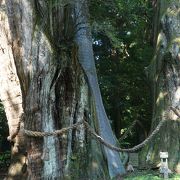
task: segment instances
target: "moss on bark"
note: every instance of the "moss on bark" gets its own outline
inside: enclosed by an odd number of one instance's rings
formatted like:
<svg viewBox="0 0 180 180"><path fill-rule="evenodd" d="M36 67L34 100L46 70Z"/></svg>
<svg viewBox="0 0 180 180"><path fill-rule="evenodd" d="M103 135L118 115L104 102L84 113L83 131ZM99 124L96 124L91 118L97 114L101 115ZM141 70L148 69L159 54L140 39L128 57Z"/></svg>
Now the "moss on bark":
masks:
<svg viewBox="0 0 180 180"><path fill-rule="evenodd" d="M161 120L164 113L167 113L169 121L162 127L159 133L146 148L142 151L141 156L141 165L147 164L146 165L152 167L158 166L160 162L159 153L161 151L168 151L169 155L169 166L171 170L175 170L179 173L180 153L180 138L179 134L180 128L180 124L176 115L168 111L170 106L174 107L179 108L180 105L179 100L180 99L179 92L180 88L179 84L180 72L180 50L179 37L180 31L179 27L180 25L180 21L179 0L169 1L161 0L159 5L160 12L160 27L157 38L157 42L154 59L151 64L152 71L151 75L153 84L153 95L154 99L152 123L152 130L156 127L157 123Z"/></svg>

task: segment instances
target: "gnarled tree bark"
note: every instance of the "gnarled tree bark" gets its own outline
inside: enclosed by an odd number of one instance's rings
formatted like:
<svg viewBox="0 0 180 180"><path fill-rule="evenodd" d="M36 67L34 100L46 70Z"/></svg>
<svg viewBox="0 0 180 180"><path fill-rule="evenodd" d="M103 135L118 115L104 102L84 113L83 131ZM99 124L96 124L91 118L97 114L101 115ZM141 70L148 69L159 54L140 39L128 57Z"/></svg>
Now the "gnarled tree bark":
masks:
<svg viewBox="0 0 180 180"><path fill-rule="evenodd" d="M85 15L86 11L82 12L84 5L82 1L76 1L72 4L68 1L64 4L60 1L47 1L39 0L35 1L21 0L16 1L12 0L3 0L1 3L1 26L3 30L3 40L1 46L7 50L0 49L4 54L0 59L2 62L7 61L0 67L5 72L1 79L2 87L4 87L4 81L10 84L1 93L1 99L5 98L4 93L10 94L10 100L18 95L19 111L17 111L17 121L11 117L13 112L8 110L5 105L6 114L9 112L8 121L17 123L22 112L24 112L24 128L33 131L51 132L73 124L79 121L90 119L91 126L96 126L102 136L111 143L116 143L105 113L97 81L92 49L92 42L91 38ZM82 126L79 130L71 130L68 134L59 137L55 136L40 138L30 137L26 137L27 165L27 178L17 172L12 175L9 174L9 178L14 179L57 179L108 179L125 172L118 153L105 148L105 152L108 163L107 166L103 153L103 148L93 140L91 139ZM5 71L8 67L10 63L13 74L13 82L8 78L10 71ZM74 21L81 23L74 26ZM78 19L78 12L82 18ZM17 92L13 89L17 86ZM89 80L86 82L86 75ZM91 90L90 94L88 84ZM85 57L89 54L89 58ZM13 95L9 92L13 91ZM75 33L76 38L74 43ZM107 170L109 167L109 174Z"/></svg>
<svg viewBox="0 0 180 180"><path fill-rule="evenodd" d="M155 51L155 55L148 69L150 79L152 83L153 97L153 105L152 131L156 126L159 120L162 120L163 115L167 113L169 121L167 121L160 131L159 136L151 142L149 146L144 149L142 155L142 161L151 166L158 166L160 161L159 154L160 151L167 151L169 154L169 165L170 169L175 171L180 172L180 154L179 156L180 148L180 123L177 116L171 111L168 111L171 106L179 109L180 107L180 67L180 4L180 0L172 0L168 1L164 0L159 0L157 3L158 17L156 23L157 42Z"/></svg>
<svg viewBox="0 0 180 180"><path fill-rule="evenodd" d="M12 42L9 24L7 16L5 1L1 1L0 8L0 20L1 18L0 25L0 69L0 98L5 109L6 114L8 122L9 130L9 139L12 139L11 138L16 131L23 112L22 103L22 97L19 80L18 78L16 69L14 61L13 53L11 43ZM23 168L26 166L25 161L25 148L24 139L21 132L20 132L18 136L11 140L13 140L12 152L11 156L12 162L10 168L9 166L8 178L10 179L14 177L17 178L22 178L26 176L27 175L23 172Z"/></svg>

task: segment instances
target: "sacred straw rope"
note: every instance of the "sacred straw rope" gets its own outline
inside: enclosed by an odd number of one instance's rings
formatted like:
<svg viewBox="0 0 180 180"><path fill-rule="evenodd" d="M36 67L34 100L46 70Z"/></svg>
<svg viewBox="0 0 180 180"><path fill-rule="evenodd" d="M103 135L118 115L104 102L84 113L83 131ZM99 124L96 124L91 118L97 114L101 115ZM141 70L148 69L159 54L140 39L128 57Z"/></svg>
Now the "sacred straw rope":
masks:
<svg viewBox="0 0 180 180"><path fill-rule="evenodd" d="M63 134L72 129L80 128L78 127L84 123L82 122L78 122L74 124L73 125L66 128L63 128L59 130L56 130L52 132L45 132L33 131L24 129L24 131L25 135L35 137L44 137L51 136L55 136Z"/></svg>
<svg viewBox="0 0 180 180"><path fill-rule="evenodd" d="M150 135L141 143L137 145L132 148L124 149L117 147L107 142L92 129L92 127L85 121L78 122L73 125L66 128L62 128L61 130L56 130L52 132L45 132L33 131L24 129L24 131L25 135L33 137L40 137L55 136L60 135L67 132L68 131L72 129L76 129L79 128L80 125L84 124L88 132L97 140L105 146L113 150L120 152L134 152L138 150L144 146L158 133L160 129L167 120L167 118L164 119L166 120L161 120L154 131L152 131ZM170 107L170 108L180 119L180 115L179 112L175 109L177 108ZM18 133L19 131L20 129L20 124L19 122L19 127L17 127L17 130L18 132L14 132L16 133L16 135L14 134L10 137L15 137ZM21 120L23 119L22 117Z"/></svg>
<svg viewBox="0 0 180 180"><path fill-rule="evenodd" d="M151 133L149 137L148 137L141 143L137 145L132 148L125 149L117 147L107 142L92 129L87 122L84 122L84 123L87 128L87 129L95 138L96 139L101 143L107 147L118 152L134 152L138 150L144 146L158 133L160 129L167 120L162 120L162 122L161 120L155 130Z"/></svg>
<svg viewBox="0 0 180 180"><path fill-rule="evenodd" d="M133 148L125 149L119 148L107 142L93 130L91 126L85 121L79 122L69 127L61 129L62 130L57 130L53 132L41 132L26 130L24 130L24 132L27 136L36 137L40 137L53 136L51 135L56 136L64 133L71 129L73 129L80 128L78 127L82 124L84 124L88 132L97 140L104 145L109 148L116 151L121 152L132 152L136 151L146 145L159 131L162 126L166 120L162 120L148 138L146 138L143 142L138 145L134 146Z"/></svg>
<svg viewBox="0 0 180 180"><path fill-rule="evenodd" d="M119 139L119 141L123 141L125 138L126 140L126 138L130 132L135 126L137 122L137 120L133 121L131 125L129 127Z"/></svg>

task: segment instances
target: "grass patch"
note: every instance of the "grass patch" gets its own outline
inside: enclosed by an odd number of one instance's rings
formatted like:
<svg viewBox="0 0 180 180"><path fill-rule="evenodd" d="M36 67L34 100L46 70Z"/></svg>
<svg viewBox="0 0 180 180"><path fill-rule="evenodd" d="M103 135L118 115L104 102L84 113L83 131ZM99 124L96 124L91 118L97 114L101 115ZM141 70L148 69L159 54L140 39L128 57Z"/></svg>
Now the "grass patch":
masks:
<svg viewBox="0 0 180 180"><path fill-rule="evenodd" d="M130 173L123 179L126 180L161 180L163 179L160 175L159 171L147 170L149 171L136 171L132 173ZM171 174L170 176L169 174L169 180L180 180L180 175L175 174Z"/></svg>

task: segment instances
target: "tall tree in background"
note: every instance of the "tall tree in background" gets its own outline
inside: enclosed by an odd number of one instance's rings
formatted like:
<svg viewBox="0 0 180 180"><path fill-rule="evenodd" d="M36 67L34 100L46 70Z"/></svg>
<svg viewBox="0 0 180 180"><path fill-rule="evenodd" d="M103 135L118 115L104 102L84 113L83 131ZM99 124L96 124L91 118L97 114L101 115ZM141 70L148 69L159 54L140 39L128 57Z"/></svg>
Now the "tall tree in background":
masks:
<svg viewBox="0 0 180 180"><path fill-rule="evenodd" d="M153 98L153 111L152 126L152 130L156 128L156 126L160 120L168 119L169 120L165 123L157 137L151 143L148 147L143 150L142 160L152 166L156 166L159 162L159 151L167 151L169 154L169 166L171 170L175 170L180 174L180 132L180 123L177 116L171 111L169 111L170 106L180 109L180 44L180 0L159 0L154 4L156 8L155 25L154 24L155 29L156 45L154 58L153 59L147 70L150 79L152 84ZM163 116L166 114L166 117Z"/></svg>
<svg viewBox="0 0 180 180"><path fill-rule="evenodd" d="M127 147L130 143L132 147L144 139L149 130L151 117L152 113L151 108L151 98L150 87L145 74L144 68L148 66L153 55L152 40L152 17L153 15L151 2L142 0L125 1L123 0L109 0L107 1L91 1L90 5L90 9L93 37L94 42L93 45L97 69L101 90L104 100L106 109L117 137L119 138L124 130L131 125L131 123L138 119L144 128L134 128L132 132L132 136L128 136L127 141L122 143Z"/></svg>
<svg viewBox="0 0 180 180"><path fill-rule="evenodd" d="M11 0L6 1L2 0L0 12L1 18L1 34L0 38L1 44L1 56L0 77L2 88L0 92L7 116L10 130L10 139L16 129L19 121L24 113L22 126L26 129L34 131L50 132L73 124L80 121L89 119L90 124L98 129L100 134L110 143L116 143L103 106L102 100L97 81L96 73L93 56L91 35L88 22L88 10L86 1L55 1L51 0L45 1L39 0L35 1L21 0L17 1ZM27 137L25 150L22 136L16 138L15 142L16 148L14 152L19 159L15 158L11 166L8 176L13 179L19 179L23 177L33 179L53 178L72 179L85 179L91 177L91 179L108 179L125 173L119 154L106 148L99 146L95 141L91 139L82 126L78 131L72 130L66 135L59 137L54 136L41 138ZM27 162L28 175L25 171L24 165ZM25 160L25 151L27 151L27 160Z"/></svg>

